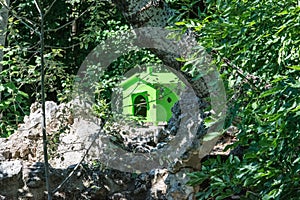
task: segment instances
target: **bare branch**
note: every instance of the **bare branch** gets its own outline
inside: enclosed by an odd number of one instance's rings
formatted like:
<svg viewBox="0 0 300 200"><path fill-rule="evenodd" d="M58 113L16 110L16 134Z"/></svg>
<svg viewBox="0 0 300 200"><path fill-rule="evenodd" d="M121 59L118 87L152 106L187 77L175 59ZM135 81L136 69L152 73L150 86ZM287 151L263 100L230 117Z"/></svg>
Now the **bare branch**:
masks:
<svg viewBox="0 0 300 200"><path fill-rule="evenodd" d="M36 0L34 0L35 5L37 9L40 14L42 13L40 6Z"/></svg>
<svg viewBox="0 0 300 200"><path fill-rule="evenodd" d="M52 194L54 194L59 191L62 187L73 175L82 163L87 155L92 146L98 137L96 136L101 133L102 129L102 127L97 134L95 134L93 139L91 143L86 151L82 157L80 161L70 173L58 187L52 191Z"/></svg>
<svg viewBox="0 0 300 200"><path fill-rule="evenodd" d="M77 20L83 16L84 14L88 12L91 7L96 3L94 1L86 10L82 12L79 16L63 25L57 28L53 29L46 30L45 32L55 32L66 27L66 26L71 25Z"/></svg>
<svg viewBox="0 0 300 200"><path fill-rule="evenodd" d="M35 22L26 18L27 17L22 17L17 14L16 11L10 8L2 1L0 1L0 5L1 5L7 9L7 10L11 12L14 17L15 17L23 24L28 28L35 32L35 33L39 34L41 33L36 30L39 29L31 26L39 26L38 23Z"/></svg>
<svg viewBox="0 0 300 200"><path fill-rule="evenodd" d="M73 44L69 46L55 46L45 45L45 48L49 48L60 49L68 49L73 48L80 45L81 43L80 41L79 43Z"/></svg>
<svg viewBox="0 0 300 200"><path fill-rule="evenodd" d="M49 13L53 6L56 2L58 0L54 0L52 3L47 9L44 15L45 18L48 13Z"/></svg>

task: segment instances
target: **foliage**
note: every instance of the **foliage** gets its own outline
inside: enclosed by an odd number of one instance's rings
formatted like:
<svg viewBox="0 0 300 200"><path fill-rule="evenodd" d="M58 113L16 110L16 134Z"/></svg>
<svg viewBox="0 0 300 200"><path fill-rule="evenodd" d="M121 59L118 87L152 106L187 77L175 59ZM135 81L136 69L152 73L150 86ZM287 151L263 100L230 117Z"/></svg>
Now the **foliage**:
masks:
<svg viewBox="0 0 300 200"><path fill-rule="evenodd" d="M129 26L124 20L120 13L110 1L102 1L96 2L91 0L85 1L66 1L58 0L49 11L49 6L53 1L44 1L46 15L45 20L46 31L45 36L46 81L46 100L52 100L58 102L66 102L70 100L72 94L73 80L81 64L89 52L98 45L103 43L107 39L111 39L129 30ZM34 23L39 21L39 17L38 13L34 8L35 6L33 1L22 0L12 2L11 8L13 9L9 17L7 33L7 44L4 50L5 54L2 64L4 69L1 73L1 80L3 84L0 89L4 96L1 100L0 109L2 116L0 127L2 137L6 137L13 133L18 124L29 111L29 106L35 101L40 101L40 60L37 53L40 46L38 33L34 31L38 29L38 25ZM109 115L111 93L113 88L125 72L134 67L148 62L153 63L159 62L155 56L147 51L140 51L138 52L131 52L118 58L115 62L111 63L104 75L99 78L99 82L95 83L95 93L96 101L94 106L95 114L102 118L107 118ZM10 95L11 91L11 87L14 87L14 94Z"/></svg>
<svg viewBox="0 0 300 200"><path fill-rule="evenodd" d="M244 192L243 181L243 177L241 177L237 174L235 169L231 166L241 166L241 162L238 157L230 156L226 161L222 161L220 155L215 159L209 159L203 163L201 171L190 174L191 179L190 184L194 185L196 184L200 185L200 192L198 192L196 196L200 199L209 199L216 196L216 199L225 199L237 194ZM215 190L216 187L219 190Z"/></svg>
<svg viewBox="0 0 300 200"><path fill-rule="evenodd" d="M277 1L273 0L234 0L230 1L210 0L167 0L177 15L171 21L175 23L175 28L185 33L188 29L193 30L198 39L199 46L204 46L208 53L212 54L214 63L222 73L228 96L229 113L225 129L233 124L239 127L238 142L227 148L243 147L244 151L240 158L232 156L225 160L219 159L210 159L203 163L201 171L190 174L192 185L200 185L201 190L198 194L199 199L224 199L238 196L242 199L298 199L300 195L300 156L298 155L300 135L300 101L299 97L300 83L299 71L300 37L300 8L296 1L290 0ZM62 102L69 101L74 77L87 54L97 45L110 38L129 29L129 25L124 20L111 1L99 1L57 0L45 18L46 22L45 54L46 58L46 81L47 99ZM2 95L0 106L1 117L0 130L1 137L9 136L28 112L31 102L39 100L40 83L39 78L40 60L37 56L39 45L39 36L35 31L38 26L35 22L39 21L38 13L34 8L34 1L21 0L12 2L11 8L15 11L10 13L7 32L7 43L3 50L5 54L2 64L0 91ZM97 100L94 106L96 115L102 118L109 117L110 99L112 89L126 71L136 66L146 63L159 63L158 59L147 51L138 51L123 55L110 65L105 73L94 86ZM43 0L46 10L51 4L52 0Z"/></svg>
<svg viewBox="0 0 300 200"><path fill-rule="evenodd" d="M46 29L45 38L46 78L45 86L46 92L46 100L51 100L61 102L65 102L70 100L74 77L87 54L98 44L109 36L118 31L125 31L128 27L119 13L110 1L65 1L59 0L54 3L51 9L49 9L53 1L47 0L43 2L47 14L45 18L45 25ZM7 137L12 134L22 120L24 116L28 114L31 103L40 100L40 58L37 56L40 45L38 30L39 14L35 8L34 1L21 0L21 1L12 1L11 6L12 11L9 16L6 41L6 45L4 49L5 54L2 62L3 70L1 73L1 85L0 90L2 94L0 105L1 120L0 127L0 137ZM105 106L100 109L104 110Z"/></svg>
<svg viewBox="0 0 300 200"><path fill-rule="evenodd" d="M299 61L300 50L299 46L300 40L299 33L300 27L300 8L298 3L290 0L280 1L224 1L206 0L206 10L198 13L198 19L183 18L175 24L184 31L188 29L194 30L198 37L200 45L206 47L207 51L212 53L216 64L222 72L230 102L227 103L231 106L231 113L228 117L227 128L236 118L240 119L238 124L239 132L237 136L238 140L231 148L239 145L245 148L241 161L230 163L235 158L230 157L228 161L212 160L203 164L203 171L192 174L192 184L200 184L206 180L211 184L198 194L200 199L223 199L227 196L239 195L241 198L250 199L252 194L254 199L296 199L300 197L299 182L300 158L298 153L300 134L300 101L299 96L300 92Z"/></svg>

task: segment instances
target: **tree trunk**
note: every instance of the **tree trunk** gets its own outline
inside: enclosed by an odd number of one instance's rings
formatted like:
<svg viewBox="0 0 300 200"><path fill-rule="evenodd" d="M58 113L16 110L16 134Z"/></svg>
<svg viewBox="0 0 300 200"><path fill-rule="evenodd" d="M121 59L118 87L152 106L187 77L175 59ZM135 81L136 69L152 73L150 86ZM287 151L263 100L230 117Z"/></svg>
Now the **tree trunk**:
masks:
<svg viewBox="0 0 300 200"><path fill-rule="evenodd" d="M5 45L6 34L8 18L8 12L10 11L5 8L8 7L9 7L10 1L11 0L4 0L3 3L4 4L6 5L6 7L4 6L0 9L0 18L1 16L0 23L0 46L4 47ZM4 60L3 59L3 50L1 47L0 52L0 61ZM2 72L3 68L2 64L0 64L0 73ZM0 103L2 99L2 94L0 91ZM0 112L0 119L2 119L2 112ZM3 81L1 80L0 80L1 82Z"/></svg>
<svg viewBox="0 0 300 200"><path fill-rule="evenodd" d="M133 28L148 27L157 27L164 28L169 25L168 20L173 16L175 12L162 0L113 0L117 7L122 12L124 16L133 27ZM169 66L175 70L186 79L194 90L197 96L204 98L209 96L208 89L203 78L195 80L187 73L185 73L180 70L184 63L183 62L179 62L175 59L182 56L187 56L187 52L191 52L191 48L197 44L191 32L187 32L181 40L176 43L171 42L167 44L169 49L181 49L181 54L174 55L155 49L150 49L153 53L159 57L165 65ZM153 35L147 34L147 32L140 33L136 33L143 39L143 44L146 41L154 46L157 41ZM182 51L185 50L186 52Z"/></svg>
<svg viewBox="0 0 300 200"><path fill-rule="evenodd" d="M8 7L9 7L10 1L11 0L6 0L3 2L6 6L7 7L2 6L2 8L0 10L0 18L0 45L3 46L5 45L6 32L8 19L8 13L9 11L5 8ZM2 61L3 57L3 51L4 50L0 49L0 61ZM2 66L0 63L0 71L2 71Z"/></svg>

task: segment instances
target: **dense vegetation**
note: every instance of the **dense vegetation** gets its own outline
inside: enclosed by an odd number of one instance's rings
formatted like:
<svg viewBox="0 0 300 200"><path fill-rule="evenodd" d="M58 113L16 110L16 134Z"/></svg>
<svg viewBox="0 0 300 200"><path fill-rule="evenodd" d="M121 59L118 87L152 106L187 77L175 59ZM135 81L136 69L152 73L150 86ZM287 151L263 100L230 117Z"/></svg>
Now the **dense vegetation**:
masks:
<svg viewBox="0 0 300 200"><path fill-rule="evenodd" d="M191 28L198 34L199 44L205 47L214 55L215 61L221 71L227 86L228 102L231 109L227 126L231 125L235 118L239 131L237 136L238 140L232 147L240 146L244 150L241 157L231 157L224 161L220 159L211 159L203 164L202 171L192 174L192 184L198 184L202 185L202 191L197 194L200 199L222 199L231 197L235 195L245 199L299 199L300 195L299 173L300 167L299 147L300 131L300 76L299 72L300 38L299 32L300 28L300 11L299 2L291 1L207 1L206 8L203 12L199 10L197 18L185 18L175 24L184 29Z"/></svg>
<svg viewBox="0 0 300 200"><path fill-rule="evenodd" d="M176 10L176 17L169 19L174 22L173 28L185 32L188 28L196 34L199 46L205 47L208 53L212 54L214 64L217 65L226 86L229 112L224 129L232 125L238 126L237 142L228 148L238 147L243 150L239 157L231 156L226 159L209 159L203 163L201 171L191 174L191 185L200 185L199 199L223 199L237 197L244 199L300 199L300 157L298 153L300 138L300 77L299 73L300 37L300 3L293 0L262 0L258 1L236 0L229 1L211 0L202 1L168 0L169 5ZM46 16L46 35L45 39L46 49L46 80L47 100L53 100L57 102L68 102L72 89L73 79L86 55L98 44L117 33L121 33L131 28L111 1L80 1L74 0L66 1L58 0ZM6 44L3 50L5 52L2 64L0 91L2 95L0 106L1 117L0 126L1 137L8 137L17 127L29 110L31 103L40 100L40 59L38 55L39 37L35 31L38 26L35 22L39 21L37 12L33 9L35 2L27 0L11 1L11 7L14 12L10 12L6 37ZM141 51L122 56L111 65L105 80L96 86L98 98L95 107L96 113L101 117L106 117L109 106L110 91L121 74L141 63L159 62L155 56L146 51ZM52 1L42 1L46 8L51 5ZM22 22L33 23L27 26Z"/></svg>
<svg viewBox="0 0 300 200"><path fill-rule="evenodd" d="M49 9L52 1L44 1L45 9L50 11L45 15L45 40L46 76L45 80L46 100L52 100L58 102L67 102L71 100L72 87L74 83L74 78L86 56L98 45L103 41L117 34L123 33L129 29L128 25L111 1L102 1L96 2L91 0L82 2L74 0L70 1L58 1ZM25 1L12 1L11 6L12 12L10 12L6 37L6 46L2 49L5 53L2 63L3 69L1 72L1 83L0 92L3 93L1 98L0 109L2 116L0 126L0 136L7 137L12 134L25 115L28 115L30 106L33 102L41 100L40 93L40 59L39 55L40 41L38 30L39 14L35 9L34 1L23 0ZM96 114L102 117L107 115L107 108L109 108L109 99L111 89L117 81L119 76L129 69L139 64L152 61L158 62L153 55L146 51L138 51L121 57L111 64L107 73L105 79L95 85L95 90L98 97L95 106Z"/></svg>

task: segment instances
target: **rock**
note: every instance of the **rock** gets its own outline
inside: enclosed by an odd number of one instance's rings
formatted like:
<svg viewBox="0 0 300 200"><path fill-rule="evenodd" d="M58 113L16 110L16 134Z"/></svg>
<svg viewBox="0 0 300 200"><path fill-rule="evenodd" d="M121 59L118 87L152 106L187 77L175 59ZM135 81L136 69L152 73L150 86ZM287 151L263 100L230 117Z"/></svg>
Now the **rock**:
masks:
<svg viewBox="0 0 300 200"><path fill-rule="evenodd" d="M16 199L18 196L18 189L23 187L22 174L22 162L18 160L13 160L15 161L4 161L0 163L0 194L8 199Z"/></svg>
<svg viewBox="0 0 300 200"><path fill-rule="evenodd" d="M191 172L191 169L183 168L178 172L174 174L169 174L166 181L168 186L168 190L166 195L168 200L176 200L180 199L189 200L193 200L195 192L193 187L192 186L188 186L187 183L189 180L187 173Z"/></svg>
<svg viewBox="0 0 300 200"><path fill-rule="evenodd" d="M159 200L192 199L194 192L192 187L186 186L188 169L192 164L183 164L186 160L195 163L200 163L199 158L192 159L188 151L197 148L196 144L190 143L192 147L185 152L167 169L155 169L139 174L130 173L106 168L105 163L100 163L96 160L103 155L103 151L99 148L100 141L93 139L99 134L101 121L89 116L89 105L80 111L76 106L82 105L77 100L71 103L58 105L53 102L46 102L47 133L49 143L50 185L53 190L73 171L78 163L83 160L78 169L54 196L54 199L94 199ZM31 107L30 115L26 117L16 132L6 139L0 139L0 195L7 199L45 199L45 179L41 122L41 109L39 104L35 103ZM168 145L171 140L176 136L182 125L186 126L189 124L180 124L185 117L181 111L181 104L177 103L173 108L173 116L165 130L148 125L148 128L131 131L131 127L125 127L120 131L118 126L114 127L117 134L111 135L117 145L128 151L147 152L155 151ZM193 108L188 105L201 102L197 99L187 99L185 110ZM72 112L74 104L77 112ZM138 163L142 166L148 163ZM89 148L89 154L85 153Z"/></svg>
<svg viewBox="0 0 300 200"><path fill-rule="evenodd" d="M154 199L163 199L165 196L167 192L167 188L168 186L165 181L168 176L168 171L167 169L159 170L160 169L152 171L153 175L153 179L151 181L151 195L153 198Z"/></svg>

